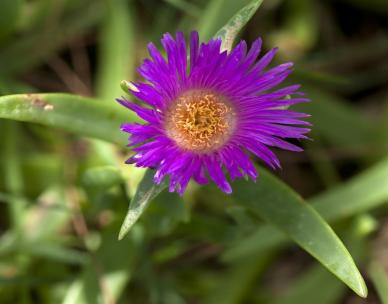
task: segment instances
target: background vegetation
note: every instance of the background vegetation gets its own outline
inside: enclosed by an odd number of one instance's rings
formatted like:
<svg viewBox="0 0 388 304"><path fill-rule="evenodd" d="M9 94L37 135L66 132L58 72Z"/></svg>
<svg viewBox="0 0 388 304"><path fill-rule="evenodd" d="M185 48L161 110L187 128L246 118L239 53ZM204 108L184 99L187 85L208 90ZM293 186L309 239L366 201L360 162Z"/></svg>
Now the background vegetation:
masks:
<svg viewBox="0 0 388 304"><path fill-rule="evenodd" d="M388 303L388 2L384 0L276 0L258 1L240 0L0 0L0 169L0 303L165 303L169 304L198 303L269 303L280 304ZM155 198L123 240L117 240L119 230L144 171L122 164L131 152L125 149L126 136L119 132L119 123L135 119L132 114L115 103L114 98L125 94L120 87L121 79L136 80L135 68L146 55L146 44L150 41L158 42L164 32L199 30L201 39L206 41L225 25L221 34L240 30L239 22L226 23L234 16L247 24L238 36L250 42L261 35L266 50L277 45L280 49L276 62L295 61L295 71L288 81L301 84L313 102L297 106L299 110L312 114L312 140L304 143L305 152L300 154L277 151L284 168L274 174L261 169L261 177L256 184L241 181L233 184L235 194L228 196L211 186L202 187L192 184L183 198L163 191ZM146 175L141 185L143 191L160 191L150 185ZM364 279L369 291L367 296Z"/></svg>

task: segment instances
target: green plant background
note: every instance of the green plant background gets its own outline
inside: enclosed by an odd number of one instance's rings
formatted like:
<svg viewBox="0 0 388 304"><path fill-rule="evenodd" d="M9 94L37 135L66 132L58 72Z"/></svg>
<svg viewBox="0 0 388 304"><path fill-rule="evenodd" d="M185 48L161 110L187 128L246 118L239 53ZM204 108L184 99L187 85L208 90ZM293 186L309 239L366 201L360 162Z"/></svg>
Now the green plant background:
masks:
<svg viewBox="0 0 388 304"><path fill-rule="evenodd" d="M160 303L173 304L210 303L221 304L388 303L388 86L388 3L384 0L240 0L0 0L0 268L0 303L105 303ZM297 106L298 110L312 114L313 129L310 141L303 142L304 153L277 152L283 164L283 170L270 172L256 159L261 176L256 183L241 181L233 182L233 195L225 195L213 186L190 185L183 198L165 191L165 184L156 187L152 182L152 170L142 170L123 164L131 152L125 148L127 137L118 130L121 122L140 120L113 100L125 94L126 80L137 80L136 67L146 55L146 46L149 40L158 44L162 33L198 30L202 41L221 36L224 49L230 50L239 38L252 42L258 35L263 38L265 50L278 45L279 53L274 64L290 60L295 62L295 71L287 82L300 84L313 102Z"/></svg>

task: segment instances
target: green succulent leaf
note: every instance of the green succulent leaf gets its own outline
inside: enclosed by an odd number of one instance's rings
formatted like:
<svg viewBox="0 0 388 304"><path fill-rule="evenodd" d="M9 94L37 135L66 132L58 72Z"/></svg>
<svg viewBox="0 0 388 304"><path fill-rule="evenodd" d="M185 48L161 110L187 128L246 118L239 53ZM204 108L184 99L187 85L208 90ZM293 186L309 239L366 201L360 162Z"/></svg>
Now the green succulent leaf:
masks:
<svg viewBox="0 0 388 304"><path fill-rule="evenodd" d="M222 39L227 38L230 43L230 47L238 33L242 28L250 19L264 0L243 0L239 1L231 0L210 0L203 11L202 17L199 20L197 28L203 41L206 41L213 37L221 37Z"/></svg>
<svg viewBox="0 0 388 304"><path fill-rule="evenodd" d="M360 174L351 179L347 182L322 193L308 200L309 202L318 212L326 220L330 222L337 221L380 206L388 201L388 157ZM252 254L258 254L267 249L282 245L287 241L287 238L279 231L268 225L260 227L250 235L245 238L240 240L224 253L223 257L225 261L231 261L240 259Z"/></svg>
<svg viewBox="0 0 388 304"><path fill-rule="evenodd" d="M275 177L264 170L261 170L261 176L259 181L255 186L250 182L241 180L234 183L234 191L233 196L237 202L243 204L253 212L274 226L287 235L294 241L319 261L323 265L359 295L365 298L367 291L364 281L355 264L351 256L341 241L330 227L316 211L310 206L297 194L291 189Z"/></svg>
<svg viewBox="0 0 388 304"><path fill-rule="evenodd" d="M119 233L119 240L122 240L139 218L146 209L150 202L162 191L166 188L168 184L165 179L160 185L155 184L153 177L155 173L154 170L148 169L145 174L138 187L134 197L130 203L129 208Z"/></svg>
<svg viewBox="0 0 388 304"><path fill-rule="evenodd" d="M124 121L133 121L137 120L133 114L129 111L123 111L117 107L113 107L99 100L75 95L58 93L50 94L27 94L9 95L0 97L0 118L36 123L51 127L59 128L82 136L91 137L114 143L125 144L127 136L118 130L120 126Z"/></svg>
<svg viewBox="0 0 388 304"><path fill-rule="evenodd" d="M347 284L360 295L365 296L366 290L363 281L348 252L331 229L314 210L304 203L294 192L268 173L263 172L259 183L253 187L251 183L240 181L236 183L234 196L237 201L244 202L262 217L286 233L295 241ZM118 111L97 100L65 94L28 94L26 95L13 95L0 97L0 117L44 124L49 126L62 128L80 135L89 136L117 143L124 143L124 136L117 130L120 123L129 120L127 111ZM155 185L152 176L152 170L148 170L139 187L131 203L119 235L120 240L128 232L153 198L166 188L166 183ZM260 203L257 203L256 197L261 197Z"/></svg>
<svg viewBox="0 0 388 304"><path fill-rule="evenodd" d="M253 16L264 0L254 0L240 10L215 34L215 37L218 37L222 39L222 49L230 51L236 38L238 34L241 30Z"/></svg>

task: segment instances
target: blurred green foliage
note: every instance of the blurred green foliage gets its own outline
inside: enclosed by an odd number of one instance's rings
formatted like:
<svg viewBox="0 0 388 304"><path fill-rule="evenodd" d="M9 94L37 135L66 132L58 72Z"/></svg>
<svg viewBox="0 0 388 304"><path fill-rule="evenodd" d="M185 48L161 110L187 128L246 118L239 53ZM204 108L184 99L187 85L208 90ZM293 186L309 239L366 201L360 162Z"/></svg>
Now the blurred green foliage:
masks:
<svg viewBox="0 0 388 304"><path fill-rule="evenodd" d="M263 1L205 0L0 0L0 122L0 209L0 303L177 303L287 303L360 303L343 282L361 295L366 293L352 256L366 281L370 294L362 303L387 303L388 252L387 239L388 165L388 2L381 0L366 1L358 0L267 0ZM148 206L123 240L118 242L117 236L131 200L139 202L141 191L149 189L143 171L123 164L130 151L125 149L126 136L119 131L120 122L138 119L113 101L122 94L119 81L136 79L135 67L146 57L146 44L150 41L158 42L163 32L182 30L186 33L198 28L203 41L217 34L233 40L236 34L250 42L258 36L263 38L265 50L279 45L278 62L295 61L295 72L289 81L301 83L313 102L297 106L299 110L312 114L313 130L312 141L304 143L305 153L293 154L277 151L284 167L275 177L263 169L257 184L240 181L233 184L235 192L229 197L211 186L201 187L192 183L183 198L165 191L147 202ZM313 259L295 244L299 245L319 261ZM340 280L328 272L323 265L335 274Z"/></svg>

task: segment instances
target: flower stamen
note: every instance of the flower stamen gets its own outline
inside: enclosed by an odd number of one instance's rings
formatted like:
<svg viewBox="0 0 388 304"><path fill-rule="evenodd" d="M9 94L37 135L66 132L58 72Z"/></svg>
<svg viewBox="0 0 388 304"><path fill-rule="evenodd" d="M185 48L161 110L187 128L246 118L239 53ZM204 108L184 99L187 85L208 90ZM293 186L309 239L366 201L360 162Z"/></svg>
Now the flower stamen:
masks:
<svg viewBox="0 0 388 304"><path fill-rule="evenodd" d="M213 151L222 146L229 138L234 129L235 123L235 113L229 102L223 97L208 91L190 91L180 96L170 107L165 118L165 124L167 135L175 141L181 148L199 153L205 153Z"/></svg>

